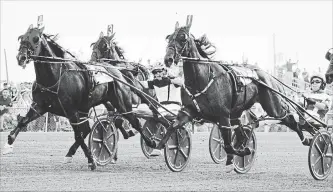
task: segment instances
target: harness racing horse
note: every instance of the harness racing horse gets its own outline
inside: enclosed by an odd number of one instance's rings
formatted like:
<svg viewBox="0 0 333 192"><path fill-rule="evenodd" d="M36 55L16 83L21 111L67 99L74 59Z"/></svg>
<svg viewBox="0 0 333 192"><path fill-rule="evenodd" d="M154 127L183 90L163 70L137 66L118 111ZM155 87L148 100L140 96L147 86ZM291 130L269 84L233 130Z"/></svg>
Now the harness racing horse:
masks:
<svg viewBox="0 0 333 192"><path fill-rule="evenodd" d="M148 89L143 86L139 81L147 81L149 78L149 71L145 66L138 63L127 62L125 58L123 49L114 41L115 33L113 33L113 24L111 30L109 30L110 25L109 24L107 36L104 36L104 32L101 32L99 38L96 42L91 44L93 50L90 61L95 62L100 61L104 59L110 65L115 66L120 68L120 70L128 83L139 89L158 101L155 89ZM142 103L146 103L149 106L154 103L151 103L145 98L133 91L132 96L132 105L138 105ZM125 129L121 129L123 122L124 122L122 117L120 117L115 119L115 126L120 129L125 139L135 135L131 130L127 133ZM108 105L108 111L113 111L112 106ZM113 160L113 164L117 159L117 153L116 153ZM151 110L155 110L152 107Z"/></svg>
<svg viewBox="0 0 333 192"><path fill-rule="evenodd" d="M227 154L227 158L226 165L231 165L233 161L233 155L244 156L251 154L251 150L246 147L240 148L231 145L231 126L240 124L239 119L243 111L250 109L255 102L259 102L270 117L279 118L282 124L287 126L296 132L304 145L310 145L310 139L304 136L293 116L289 111L289 107L281 96L269 90L259 82L262 82L284 94L283 87L271 76L262 70L252 65L245 65L250 69L254 70L258 77L258 81L254 80L244 87L243 91L236 93L236 88L233 81L231 72L224 65L217 62L209 62L209 57L197 42L193 35L190 32L192 21L192 16L188 16L186 26L181 27L176 23L175 31L171 35L167 36L168 43L164 60L165 66L170 67L173 63L178 64L181 57L194 58L194 59L183 60L183 68L185 80L183 86L186 91L182 91L182 102L184 106L177 116L177 118L174 122L168 129L167 133L157 147L159 149L163 148L169 137L173 131L182 126L193 118L198 117L218 124L224 140L224 147ZM242 130L235 129L236 138L242 138ZM188 99L189 95L191 99Z"/></svg>
<svg viewBox="0 0 333 192"><path fill-rule="evenodd" d="M141 134L148 145L154 146L153 142L143 134L140 122L132 113L127 113L132 111L131 90L128 86L125 86L121 83L116 81L105 83L92 87L91 78L89 72L83 64L79 62L65 59L66 51L47 35L43 33L44 27L39 27L34 28L31 24L26 33L18 38L21 42L17 59L20 66L25 67L30 61L34 61L34 65L36 76L36 80L32 89L33 101L34 101L25 117L20 120L16 128L9 133L8 138L8 142L5 146L3 153L5 154L13 151L13 143L19 132L30 122L47 112L68 118L74 131L75 138L75 142L70 149L72 151L76 144L80 145L85 154L88 159L88 166L93 170L97 167L90 151L84 141L84 138L89 134L90 130L88 121L79 122L81 118L86 118L91 107L101 104L105 105L109 102L116 108L119 113L126 113L123 115L137 131ZM106 68L111 75L125 82L125 80L120 71L111 66Z"/></svg>

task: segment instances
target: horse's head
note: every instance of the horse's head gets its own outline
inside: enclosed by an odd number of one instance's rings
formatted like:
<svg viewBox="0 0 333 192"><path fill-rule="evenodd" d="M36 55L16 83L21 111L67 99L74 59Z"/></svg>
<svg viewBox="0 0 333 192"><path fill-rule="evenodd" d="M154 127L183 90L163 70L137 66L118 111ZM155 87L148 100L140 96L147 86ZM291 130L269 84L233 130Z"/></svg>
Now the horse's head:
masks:
<svg viewBox="0 0 333 192"><path fill-rule="evenodd" d="M39 55L41 48L44 27L39 27L40 25L39 26L34 28L33 25L30 25L26 33L18 37L18 39L20 42L19 52L16 57L18 62L18 65L22 66L23 68L27 65L26 64L30 62L31 58L30 56L33 55Z"/></svg>
<svg viewBox="0 0 333 192"><path fill-rule="evenodd" d="M191 57L189 56L195 57L197 53L195 46L195 41L194 36L190 34L190 30L193 16L189 15L188 17L187 15L187 21L186 26L180 27L178 22L176 23L175 30L172 34L167 36L166 39L168 42L165 58L164 56L164 62L167 67L170 67L172 63L178 64L179 61L182 56L187 57Z"/></svg>
<svg viewBox="0 0 333 192"><path fill-rule="evenodd" d="M333 81L333 48L332 48L328 50L325 56L325 58L329 61L330 61L328 68L325 75L326 77L326 82L327 84L331 84Z"/></svg>
<svg viewBox="0 0 333 192"><path fill-rule="evenodd" d="M123 53L122 49L118 46L114 40L115 33L113 33L113 27L114 26L110 25L108 27L108 32L106 36L105 37L103 32L101 32L98 40L97 41L97 42L91 44L91 45L93 48L93 52L91 58L92 60L99 59L103 59L101 58L108 59L116 59L114 60L124 59L122 53L123 55Z"/></svg>

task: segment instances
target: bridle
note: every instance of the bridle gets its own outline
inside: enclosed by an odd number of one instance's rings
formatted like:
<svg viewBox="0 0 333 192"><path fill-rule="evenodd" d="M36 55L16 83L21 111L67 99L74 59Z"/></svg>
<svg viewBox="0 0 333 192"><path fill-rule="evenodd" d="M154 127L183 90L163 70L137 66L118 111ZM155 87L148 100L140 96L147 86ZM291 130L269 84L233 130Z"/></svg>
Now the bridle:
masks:
<svg viewBox="0 0 333 192"><path fill-rule="evenodd" d="M31 55L35 54L34 53L33 47L29 41L25 40L23 41L21 41L19 49L19 53L22 54L25 54L23 53L22 53L22 49L25 48L27 49L26 58L24 62L24 63L28 63L28 61L32 61L33 59L29 56Z"/></svg>
<svg viewBox="0 0 333 192"><path fill-rule="evenodd" d="M167 51L168 50L170 49L174 51L174 59L179 61L182 56L182 55L187 47L188 47L189 42L189 38L190 38L189 34L185 32L186 36L187 36L186 41L185 41L183 46L180 50L179 52L177 49L176 43L173 42L176 42L176 37L177 37L180 30L181 29L177 29L173 35L173 37L171 41L169 43L167 47ZM173 46L172 46L169 44L173 43Z"/></svg>

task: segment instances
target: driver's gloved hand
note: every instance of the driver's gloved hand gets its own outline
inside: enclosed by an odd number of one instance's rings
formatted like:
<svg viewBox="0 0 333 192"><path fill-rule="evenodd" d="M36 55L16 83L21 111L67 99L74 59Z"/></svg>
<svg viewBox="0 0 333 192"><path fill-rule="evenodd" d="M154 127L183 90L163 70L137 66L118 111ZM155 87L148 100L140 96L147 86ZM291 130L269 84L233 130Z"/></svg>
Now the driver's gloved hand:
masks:
<svg viewBox="0 0 333 192"><path fill-rule="evenodd" d="M162 79L154 79L152 82L154 83L152 84L158 87L163 87L168 85L172 82L171 81L169 77L162 77Z"/></svg>
<svg viewBox="0 0 333 192"><path fill-rule="evenodd" d="M315 100L310 98L307 98L305 99L308 105L313 105L317 102Z"/></svg>

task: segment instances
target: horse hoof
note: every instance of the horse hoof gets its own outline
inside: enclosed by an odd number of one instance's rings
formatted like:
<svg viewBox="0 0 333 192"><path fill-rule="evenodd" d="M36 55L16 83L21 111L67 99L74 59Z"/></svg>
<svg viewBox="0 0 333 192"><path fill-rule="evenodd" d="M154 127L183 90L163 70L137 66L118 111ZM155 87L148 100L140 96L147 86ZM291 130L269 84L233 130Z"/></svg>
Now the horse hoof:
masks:
<svg viewBox="0 0 333 192"><path fill-rule="evenodd" d="M62 162L65 164L74 162L73 161L73 157L64 157L64 161Z"/></svg>
<svg viewBox="0 0 333 192"><path fill-rule="evenodd" d="M228 164L230 165L226 165L225 170L226 173L231 173L234 169L234 165L232 164Z"/></svg>
<svg viewBox="0 0 333 192"><path fill-rule="evenodd" d="M88 163L88 168L92 169L90 170L92 171L96 169L97 165L95 161L92 163Z"/></svg>
<svg viewBox="0 0 333 192"><path fill-rule="evenodd" d="M12 145L15 139L15 137L11 135L8 135L8 144L11 145Z"/></svg>
<svg viewBox="0 0 333 192"><path fill-rule="evenodd" d="M10 144L6 143L3 149L3 153L1 154L5 155L13 153L13 145L8 145Z"/></svg>
<svg viewBox="0 0 333 192"><path fill-rule="evenodd" d="M311 142L312 142L312 138L305 138L305 140L301 143L306 146L310 146Z"/></svg>
<svg viewBox="0 0 333 192"><path fill-rule="evenodd" d="M244 156L250 155L253 151L249 148L247 146L244 150Z"/></svg>
<svg viewBox="0 0 333 192"><path fill-rule="evenodd" d="M111 164L116 164L116 160L114 159L112 159L110 163Z"/></svg>
<svg viewBox="0 0 333 192"><path fill-rule="evenodd" d="M153 157L156 156L161 156L162 155L162 151L160 150L153 150L151 154L149 155Z"/></svg>

